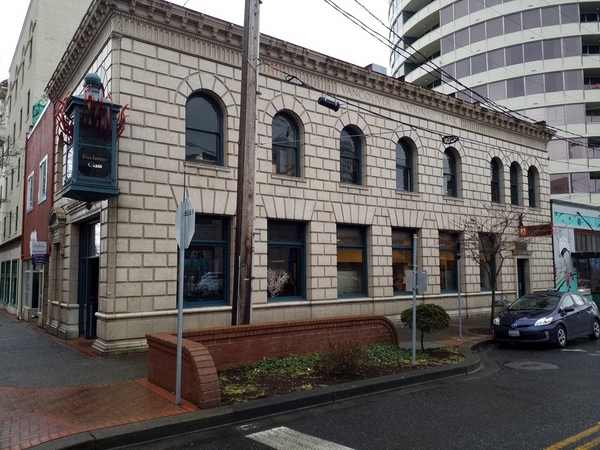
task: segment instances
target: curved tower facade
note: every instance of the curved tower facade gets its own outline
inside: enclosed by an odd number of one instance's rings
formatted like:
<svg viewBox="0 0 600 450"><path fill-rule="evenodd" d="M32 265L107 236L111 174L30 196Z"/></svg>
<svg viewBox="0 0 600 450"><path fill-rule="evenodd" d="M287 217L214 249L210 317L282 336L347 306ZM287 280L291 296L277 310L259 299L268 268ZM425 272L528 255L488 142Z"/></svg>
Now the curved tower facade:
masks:
<svg viewBox="0 0 600 450"><path fill-rule="evenodd" d="M462 0L455 2L447 0L390 0L390 21L396 48L391 57L392 75L408 82L455 96L464 101L496 109L501 108L526 121L543 121L558 130L557 137L549 145L551 196L555 199L600 206L600 2L578 2L535 0Z"/></svg>

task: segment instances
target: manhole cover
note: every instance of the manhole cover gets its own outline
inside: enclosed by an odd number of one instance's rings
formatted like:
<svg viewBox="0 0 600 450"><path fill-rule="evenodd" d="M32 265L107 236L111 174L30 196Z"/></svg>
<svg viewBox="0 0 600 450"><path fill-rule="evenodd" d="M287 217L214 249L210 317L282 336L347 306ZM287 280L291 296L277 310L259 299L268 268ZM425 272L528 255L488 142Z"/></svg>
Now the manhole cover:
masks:
<svg viewBox="0 0 600 450"><path fill-rule="evenodd" d="M504 366L508 368L514 369L525 370L539 370L556 369L560 368L557 365L548 363L544 363L532 361L523 361L519 362L515 362L505 363Z"/></svg>

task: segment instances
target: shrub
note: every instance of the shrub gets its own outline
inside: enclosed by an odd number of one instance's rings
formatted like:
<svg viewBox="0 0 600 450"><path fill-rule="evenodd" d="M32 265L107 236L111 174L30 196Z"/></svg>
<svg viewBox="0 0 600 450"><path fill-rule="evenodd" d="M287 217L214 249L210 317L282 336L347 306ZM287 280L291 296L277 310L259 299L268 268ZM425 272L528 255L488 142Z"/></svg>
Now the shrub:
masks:
<svg viewBox="0 0 600 450"><path fill-rule="evenodd" d="M368 358L365 349L356 342L348 340L342 340L340 341L331 341L327 343L321 355L318 367L320 371L330 375L343 376L349 373L360 373L367 363Z"/></svg>
<svg viewBox="0 0 600 450"><path fill-rule="evenodd" d="M424 351L424 346L423 341L424 337L424 333L431 333L445 329L449 326L450 318L446 311L441 306L434 304L419 304L416 308L416 326L421 332L421 347ZM412 314L413 310L411 308L404 310L401 314L401 321L412 328L413 319Z"/></svg>

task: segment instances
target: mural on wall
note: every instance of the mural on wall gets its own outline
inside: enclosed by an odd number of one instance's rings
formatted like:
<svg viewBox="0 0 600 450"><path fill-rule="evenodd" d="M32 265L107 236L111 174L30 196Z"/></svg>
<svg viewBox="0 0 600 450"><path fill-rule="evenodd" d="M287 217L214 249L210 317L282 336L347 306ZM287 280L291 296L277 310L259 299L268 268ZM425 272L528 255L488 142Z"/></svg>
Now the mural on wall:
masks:
<svg viewBox="0 0 600 450"><path fill-rule="evenodd" d="M586 230L595 230L600 229L600 217L583 216L577 212L575 214L555 211L553 217L554 233L553 231L555 289L559 291L574 291L584 288L590 288L593 295L596 291L596 287L600 285L600 258L585 258L578 260L572 257L572 252L589 252L593 250L589 248L575 248L575 229Z"/></svg>
<svg viewBox="0 0 600 450"><path fill-rule="evenodd" d="M32 108L32 123L35 124L38 120L44 110L45 107L47 103L47 100L43 99L41 99L34 103L33 107Z"/></svg>
<svg viewBox="0 0 600 450"><path fill-rule="evenodd" d="M554 278L555 282L554 286L557 291L570 291L572 286L577 286L576 280L577 278L573 261L571 255L572 251L573 229L569 228L555 226L553 231L554 247Z"/></svg>

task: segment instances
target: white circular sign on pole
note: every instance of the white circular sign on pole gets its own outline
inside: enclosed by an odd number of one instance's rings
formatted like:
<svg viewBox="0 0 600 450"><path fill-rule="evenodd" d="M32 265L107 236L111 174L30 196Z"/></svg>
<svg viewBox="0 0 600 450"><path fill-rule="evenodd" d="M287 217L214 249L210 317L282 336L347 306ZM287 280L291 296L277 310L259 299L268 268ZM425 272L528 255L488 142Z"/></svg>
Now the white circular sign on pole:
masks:
<svg viewBox="0 0 600 450"><path fill-rule="evenodd" d="M193 205L190 199L186 197L180 204L177 211L175 219L176 238L179 247L188 248L190 244L195 231L195 213Z"/></svg>

